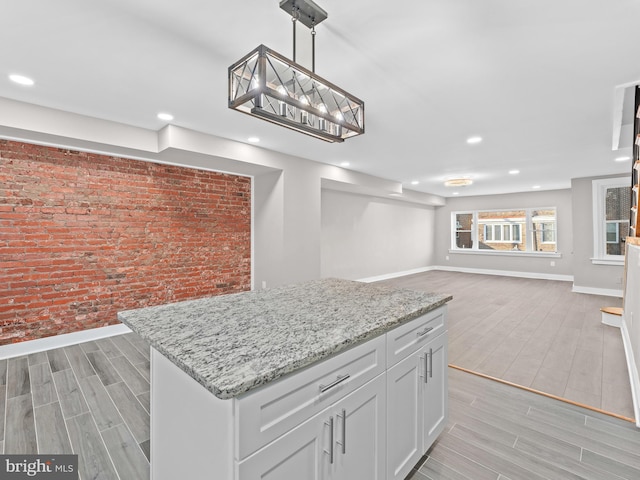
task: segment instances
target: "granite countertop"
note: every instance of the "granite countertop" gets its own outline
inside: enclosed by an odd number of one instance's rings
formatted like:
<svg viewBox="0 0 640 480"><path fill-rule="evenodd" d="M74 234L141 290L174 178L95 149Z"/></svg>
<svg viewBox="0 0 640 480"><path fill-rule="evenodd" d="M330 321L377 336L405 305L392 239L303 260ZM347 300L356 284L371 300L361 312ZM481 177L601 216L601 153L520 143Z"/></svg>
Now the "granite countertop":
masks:
<svg viewBox="0 0 640 480"><path fill-rule="evenodd" d="M117 318L220 399L236 397L250 390L385 332L398 325L443 305L453 298L449 295L394 289L379 285L339 279L322 279L277 288L210 297L164 305L120 312Z"/></svg>

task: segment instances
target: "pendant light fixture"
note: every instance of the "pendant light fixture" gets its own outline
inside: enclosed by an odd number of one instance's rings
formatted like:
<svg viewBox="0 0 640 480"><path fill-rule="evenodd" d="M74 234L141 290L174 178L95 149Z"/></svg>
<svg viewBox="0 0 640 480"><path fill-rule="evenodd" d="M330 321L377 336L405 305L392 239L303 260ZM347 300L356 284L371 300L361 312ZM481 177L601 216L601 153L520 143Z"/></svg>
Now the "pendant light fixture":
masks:
<svg viewBox="0 0 640 480"><path fill-rule="evenodd" d="M280 7L291 15L293 23L293 61L263 45L259 46L228 68L229 88L228 107L236 110L329 142L342 142L346 139L364 133L364 102L361 100L315 74L315 26L327 18L327 13L311 0L281 0ZM298 21L310 29L312 44L312 64L310 70L296 63L296 25Z"/></svg>

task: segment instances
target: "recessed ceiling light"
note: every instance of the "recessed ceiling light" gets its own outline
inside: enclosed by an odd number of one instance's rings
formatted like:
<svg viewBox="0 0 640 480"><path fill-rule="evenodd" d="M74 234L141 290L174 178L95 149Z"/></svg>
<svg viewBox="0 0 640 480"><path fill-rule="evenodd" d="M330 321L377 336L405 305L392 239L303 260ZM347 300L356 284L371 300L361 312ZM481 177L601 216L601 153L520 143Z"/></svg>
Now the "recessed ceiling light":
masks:
<svg viewBox="0 0 640 480"><path fill-rule="evenodd" d="M418 185L420 182L416 180L415 180L411 182L411 185Z"/></svg>
<svg viewBox="0 0 640 480"><path fill-rule="evenodd" d="M247 140L252 143L257 143L261 140L257 137L249 137Z"/></svg>
<svg viewBox="0 0 640 480"><path fill-rule="evenodd" d="M452 195L459 195L459 192L453 192Z"/></svg>
<svg viewBox="0 0 640 480"><path fill-rule="evenodd" d="M516 169L512 169L514 170L510 170L508 173L512 175L516 175L520 173L520 171Z"/></svg>
<svg viewBox="0 0 640 480"><path fill-rule="evenodd" d="M346 161L342 162L340 164L341 167L346 167L350 166L350 162Z"/></svg>
<svg viewBox="0 0 640 480"><path fill-rule="evenodd" d="M631 159L629 156L622 156L615 158L616 163L617 162L622 162L627 161Z"/></svg>
<svg viewBox="0 0 640 480"><path fill-rule="evenodd" d="M21 75L15 74L11 74L10 76L9 74L9 79L15 83L26 86L31 86L35 84L34 80L28 77Z"/></svg>
<svg viewBox="0 0 640 480"><path fill-rule="evenodd" d="M469 144L477 144L483 141L482 137L478 136L473 136L468 138L467 138L466 142Z"/></svg>
<svg viewBox="0 0 640 480"><path fill-rule="evenodd" d="M539 189L542 187L539 185L535 185L531 187L534 189Z"/></svg>
<svg viewBox="0 0 640 480"><path fill-rule="evenodd" d="M168 121L170 121L174 119L174 117L172 114L164 112L162 112L157 114L157 118L161 120Z"/></svg>

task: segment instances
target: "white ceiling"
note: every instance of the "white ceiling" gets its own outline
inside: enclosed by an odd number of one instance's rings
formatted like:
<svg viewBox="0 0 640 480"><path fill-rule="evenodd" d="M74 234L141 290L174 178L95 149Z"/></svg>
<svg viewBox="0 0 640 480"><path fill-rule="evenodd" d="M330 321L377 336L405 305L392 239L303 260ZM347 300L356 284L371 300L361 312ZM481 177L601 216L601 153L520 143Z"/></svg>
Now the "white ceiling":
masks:
<svg viewBox="0 0 640 480"><path fill-rule="evenodd" d="M404 187L450 197L453 190L441 186L446 177L466 175L474 179L474 185L457 190L463 195L530 191L533 184L545 189L569 188L571 178L629 172L630 162L616 163L614 158L631 154L631 137L624 136L620 150L612 151L612 138L620 107L616 107L615 87L640 81L639 1L633 0L407 0L400 2L372 0L316 0L330 17L317 28L316 73L366 101L366 134L339 144L330 144L227 109L227 67L261 43L289 57L292 49L290 17L279 8L279 0L101 0L24 0L3 2L0 17L0 96L155 130L165 126L155 115L162 110L173 113L175 125L243 142L250 136L260 136L262 147L336 165L347 160L351 169L404 183ZM30 76L37 82L32 88L16 85L6 78L12 72ZM477 145L467 145L466 137L480 134L485 140ZM508 175L509 169L520 169L520 175Z"/></svg>

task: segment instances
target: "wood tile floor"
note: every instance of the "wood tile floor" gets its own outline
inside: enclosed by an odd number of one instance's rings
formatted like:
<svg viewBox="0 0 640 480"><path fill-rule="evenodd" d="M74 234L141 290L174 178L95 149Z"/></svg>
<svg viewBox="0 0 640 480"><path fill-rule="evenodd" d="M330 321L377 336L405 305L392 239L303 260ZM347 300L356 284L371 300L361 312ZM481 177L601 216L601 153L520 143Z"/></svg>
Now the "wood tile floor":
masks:
<svg viewBox="0 0 640 480"><path fill-rule="evenodd" d="M144 480L149 478L150 435L149 399L149 348L136 334L128 334L0 361L0 412L5 413L0 418L0 446L5 454L52 454L75 453L79 455L79 471L81 480L93 479L108 480Z"/></svg>
<svg viewBox="0 0 640 480"><path fill-rule="evenodd" d="M26 356L0 361L0 415L0 451L7 453L75 453L79 454L80 480L149 480L149 347L133 333ZM409 478L413 480L441 480L634 479L640 479L640 431L631 423L449 368L450 421L445 431ZM455 293L456 298L450 307L455 359L466 358L461 345L470 338L483 339L483 330L499 330L495 333L520 343L522 351L539 329L555 331L554 337L543 336L546 342L537 344L549 361L563 358L553 347L559 337L565 344L578 334L577 344L590 341L591 348L602 342L599 352L605 363L605 329L591 321L593 331L585 326L590 310L601 306L598 299L580 295L569 300L565 282L539 283L501 277L497 278L447 272L429 272L430 278L405 277L404 287ZM549 317L548 321L519 331L516 327L539 316ZM518 357L506 355L504 372L508 372ZM463 328L473 328L481 324L469 338ZM556 305L543 315L542 304ZM489 355L478 353L483 361L495 354L493 347ZM603 378L614 363L600 369ZM551 327L552 319L561 324L556 330ZM609 306L612 299L602 298Z"/></svg>
<svg viewBox="0 0 640 480"><path fill-rule="evenodd" d="M631 423L470 374L449 368L449 383L450 420L444 432L410 476L410 480L532 480L552 479L635 480L640 479L640 431Z"/></svg>
<svg viewBox="0 0 640 480"><path fill-rule="evenodd" d="M433 292L451 293L455 298L449 304L449 363L630 418L634 417L629 380L620 329L601 324L600 306L621 306L621 299L610 297L573 293L571 282L554 281L441 271L431 271L380 282L393 286Z"/></svg>
<svg viewBox="0 0 640 480"><path fill-rule="evenodd" d="M0 420L0 430L5 453L75 453L79 454L80 480L149 480L149 435L147 346L132 334L111 338L3 361L0 392L0 404L5 411L6 424ZM566 479L637 480L640 476L640 432L631 423L449 368L449 422L444 432L407 479L414 480L512 480Z"/></svg>

